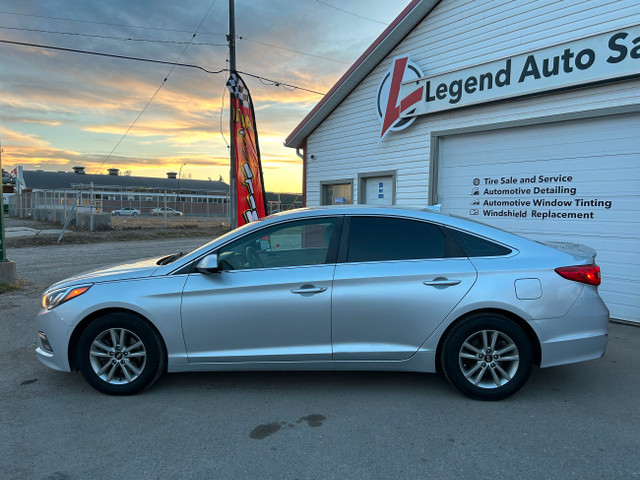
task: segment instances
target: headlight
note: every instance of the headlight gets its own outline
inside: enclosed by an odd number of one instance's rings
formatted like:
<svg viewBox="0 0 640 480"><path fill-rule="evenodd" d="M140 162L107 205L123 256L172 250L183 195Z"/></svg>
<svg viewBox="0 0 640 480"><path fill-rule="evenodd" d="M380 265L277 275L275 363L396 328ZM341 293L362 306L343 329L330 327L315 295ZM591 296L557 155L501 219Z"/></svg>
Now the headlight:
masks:
<svg viewBox="0 0 640 480"><path fill-rule="evenodd" d="M85 285L70 287L66 287L50 291L45 293L42 298L42 307L47 310L50 310L65 302L81 295L90 289L92 285Z"/></svg>

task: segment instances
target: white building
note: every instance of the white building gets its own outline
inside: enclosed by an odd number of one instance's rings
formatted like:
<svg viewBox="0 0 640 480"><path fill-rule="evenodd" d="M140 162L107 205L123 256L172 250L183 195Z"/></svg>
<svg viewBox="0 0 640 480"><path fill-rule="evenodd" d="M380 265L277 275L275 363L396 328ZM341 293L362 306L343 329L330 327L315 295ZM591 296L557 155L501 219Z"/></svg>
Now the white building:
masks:
<svg viewBox="0 0 640 480"><path fill-rule="evenodd" d="M304 162L304 194L307 205L346 203L425 205L441 204L441 211L472 218L540 240L572 240L596 247L603 280L600 291L614 318L640 322L640 2L633 0L492 0L414 0L371 46L287 138L286 145L297 149Z"/></svg>

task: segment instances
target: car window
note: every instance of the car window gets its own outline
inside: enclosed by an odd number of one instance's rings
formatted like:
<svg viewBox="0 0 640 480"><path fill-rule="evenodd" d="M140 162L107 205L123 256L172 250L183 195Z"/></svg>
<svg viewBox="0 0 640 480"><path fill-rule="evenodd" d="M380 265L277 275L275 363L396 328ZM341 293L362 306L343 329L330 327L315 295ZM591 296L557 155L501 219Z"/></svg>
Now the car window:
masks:
<svg viewBox="0 0 640 480"><path fill-rule="evenodd" d="M513 250L480 237L449 228L449 231L455 240L460 246L468 257L493 256L500 256L509 255Z"/></svg>
<svg viewBox="0 0 640 480"><path fill-rule="evenodd" d="M313 265L326 263L329 247L336 222L336 218L322 218L302 221L296 221L259 230L248 235L220 249L218 253L220 267L224 270L237 270L257 268L271 268L292 266Z"/></svg>
<svg viewBox="0 0 640 480"><path fill-rule="evenodd" d="M348 245L347 262L355 262L442 258L456 256L460 253L455 247L451 250L450 244L441 229L436 225L425 222L399 218L369 217L352 217L350 225L350 232Z"/></svg>

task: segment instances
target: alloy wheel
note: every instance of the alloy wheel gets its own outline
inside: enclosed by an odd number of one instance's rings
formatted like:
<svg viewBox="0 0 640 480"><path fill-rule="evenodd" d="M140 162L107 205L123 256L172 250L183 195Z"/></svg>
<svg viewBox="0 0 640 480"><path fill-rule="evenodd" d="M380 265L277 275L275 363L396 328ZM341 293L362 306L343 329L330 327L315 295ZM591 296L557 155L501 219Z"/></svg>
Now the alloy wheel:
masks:
<svg viewBox="0 0 640 480"><path fill-rule="evenodd" d="M520 354L514 341L505 333L495 330L481 330L471 335L463 342L458 355L460 368L467 381L476 386L488 389L497 388L507 384L517 373L520 361Z"/></svg>
<svg viewBox="0 0 640 480"><path fill-rule="evenodd" d="M142 374L147 362L147 352L144 344L136 334L126 328L111 328L99 334L92 342L89 354L91 367L96 375L105 382L116 385L126 384L134 381Z"/></svg>

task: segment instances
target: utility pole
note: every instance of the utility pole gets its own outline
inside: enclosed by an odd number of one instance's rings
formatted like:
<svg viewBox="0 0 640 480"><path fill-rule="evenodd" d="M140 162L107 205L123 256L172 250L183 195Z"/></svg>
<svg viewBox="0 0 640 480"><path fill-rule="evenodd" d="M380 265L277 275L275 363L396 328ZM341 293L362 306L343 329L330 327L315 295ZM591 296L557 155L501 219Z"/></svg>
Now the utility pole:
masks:
<svg viewBox="0 0 640 480"><path fill-rule="evenodd" d="M230 225L231 229L237 228L237 189L236 153L234 133L234 121L233 100L230 94L230 183L229 188L230 202L229 206L230 210ZM227 37L229 47L230 75L236 72L235 31L235 0L229 0L229 33Z"/></svg>

